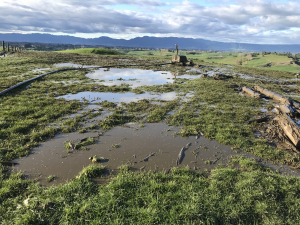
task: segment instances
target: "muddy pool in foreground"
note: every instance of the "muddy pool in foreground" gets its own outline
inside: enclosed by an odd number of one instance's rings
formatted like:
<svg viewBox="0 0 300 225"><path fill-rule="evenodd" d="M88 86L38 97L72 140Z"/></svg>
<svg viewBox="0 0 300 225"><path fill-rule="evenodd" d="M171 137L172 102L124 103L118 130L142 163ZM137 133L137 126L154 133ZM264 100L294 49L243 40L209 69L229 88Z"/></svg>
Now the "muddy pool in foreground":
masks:
<svg viewBox="0 0 300 225"><path fill-rule="evenodd" d="M229 162L232 155L243 155L250 158L259 158L247 153L237 153L231 150L231 146L222 145L215 141L210 141L201 136L197 140L195 136L185 137L176 136L174 133L179 131L180 127L172 127L162 123L145 124L143 128L137 124L131 123L121 127L116 127L102 134L103 135L98 137L98 131L81 134L77 132L56 135L54 139L48 140L33 150L33 153L26 157L13 161L19 163L14 169L16 171L22 171L30 178L38 178L40 184L47 186L48 185L63 183L75 177L83 168L91 163L88 158L95 155L106 158L100 164L105 165L110 170L116 170L118 167L126 164L140 171L150 171L148 170L165 171L176 166L176 161L180 150L185 147L185 155L179 167L188 167L193 170L202 171L209 170L214 168L221 163L225 165ZM70 140L77 142L86 137L96 137L96 143L89 146L90 150L86 151L74 151L68 152L63 143ZM281 173L295 174L286 166L274 165L266 160L262 160L261 163L269 166L273 169L279 169ZM46 178L51 175L55 175L56 179L50 183L46 183ZM143 160L152 153L155 153L147 161ZM118 145L118 147L112 147Z"/></svg>

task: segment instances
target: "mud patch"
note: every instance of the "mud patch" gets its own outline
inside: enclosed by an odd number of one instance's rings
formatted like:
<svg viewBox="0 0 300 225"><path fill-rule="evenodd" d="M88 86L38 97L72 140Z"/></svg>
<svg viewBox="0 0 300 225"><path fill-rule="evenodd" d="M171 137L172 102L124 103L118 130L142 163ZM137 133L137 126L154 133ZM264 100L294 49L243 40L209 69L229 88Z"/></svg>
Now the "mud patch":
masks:
<svg viewBox="0 0 300 225"><path fill-rule="evenodd" d="M18 171L22 171L31 178L38 178L41 185L49 185L45 179L51 175L55 175L56 179L51 184L63 183L75 177L83 168L91 163L89 159L92 156L102 157L106 160L100 161L101 164L106 166L110 170L116 170L119 166L127 164L137 170L146 171L152 170L161 171L166 171L171 168L176 166L176 160L181 149L185 147L185 155L178 167L187 167L193 170L201 171L210 170L216 167L220 163L225 165L229 162L232 155L241 155L242 153L237 153L231 150L230 146L222 145L215 141L208 140L201 136L197 139L193 136L183 138L173 134L181 130L177 127L171 127L163 123L145 124L142 126L134 123L130 123L120 127L116 127L106 132L96 140L96 144L88 146L90 151L73 151L67 152L63 144L65 141L74 140L78 142L84 138L97 136L98 131L82 134L74 133L56 135L54 139L48 140L35 149L31 155L14 161L19 164L13 168ZM262 160L261 163L273 167L274 170L279 168L280 165L273 165L269 162ZM259 159L249 154L243 153L246 157ZM282 168L282 171L288 171L288 167Z"/></svg>

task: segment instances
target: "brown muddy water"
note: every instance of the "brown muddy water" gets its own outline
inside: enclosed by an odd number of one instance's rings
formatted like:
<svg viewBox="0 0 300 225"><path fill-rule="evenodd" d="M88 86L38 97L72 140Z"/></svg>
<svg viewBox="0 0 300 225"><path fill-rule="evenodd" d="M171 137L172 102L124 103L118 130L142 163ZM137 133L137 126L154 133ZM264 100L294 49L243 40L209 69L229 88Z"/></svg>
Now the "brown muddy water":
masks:
<svg viewBox="0 0 300 225"><path fill-rule="evenodd" d="M123 127L116 127L102 134L103 135L98 137L98 131L81 134L75 132L67 134L58 134L54 138L43 143L38 147L33 150L33 153L26 157L19 159L13 161L19 164L13 167L14 171L23 171L30 179L34 178L38 178L40 184L45 186L62 183L75 177L83 168L91 164L89 157L96 155L97 156L106 158L100 164L105 165L110 171L117 170L118 167L126 164L140 171L166 171L171 168L176 166L176 160L181 149L185 147L184 157L179 167L187 167L193 170L202 171L214 169L221 162L224 166L229 162L232 155L242 155L252 158L259 158L247 153L237 153L232 151L230 146L222 145L215 141L210 141L201 136L197 140L195 136L185 137L176 136L174 133L179 131L180 127L172 127L162 123L145 124L142 128L138 124L130 123ZM96 137L97 142L89 146L90 150L86 151L72 151L68 153L63 144L65 141L74 140L76 144L85 137ZM261 163L270 167L274 170L278 169L283 173L294 174L287 166L274 165L266 160L262 160ZM46 183L46 178L51 175L55 175L56 179L50 183ZM146 159L150 154L154 155Z"/></svg>

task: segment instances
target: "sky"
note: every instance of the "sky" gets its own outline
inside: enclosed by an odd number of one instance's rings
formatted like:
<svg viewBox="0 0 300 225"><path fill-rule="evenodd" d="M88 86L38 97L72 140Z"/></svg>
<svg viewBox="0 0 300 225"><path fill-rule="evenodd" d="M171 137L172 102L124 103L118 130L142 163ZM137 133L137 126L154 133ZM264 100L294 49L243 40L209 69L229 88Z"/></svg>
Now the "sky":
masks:
<svg viewBox="0 0 300 225"><path fill-rule="evenodd" d="M130 39L144 36L200 38L214 41L265 44L300 44L300 0L182 0L57 0L0 0L0 33L47 33L55 35L67 35L86 38L96 38L102 36L121 39Z"/></svg>

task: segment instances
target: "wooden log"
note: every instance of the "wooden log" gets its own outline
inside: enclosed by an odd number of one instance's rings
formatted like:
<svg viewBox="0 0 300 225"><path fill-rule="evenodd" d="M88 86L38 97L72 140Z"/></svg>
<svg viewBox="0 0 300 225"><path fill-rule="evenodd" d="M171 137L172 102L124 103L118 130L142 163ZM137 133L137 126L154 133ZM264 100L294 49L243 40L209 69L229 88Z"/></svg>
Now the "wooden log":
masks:
<svg viewBox="0 0 300 225"><path fill-rule="evenodd" d="M279 111L279 116L273 119L278 121L278 123L284 132L285 134L296 147L297 148L299 148L300 146L300 130L293 120L290 117L290 116L280 110Z"/></svg>
<svg viewBox="0 0 300 225"><path fill-rule="evenodd" d="M275 92L270 91L259 86L254 86L254 90L255 90L262 93L263 94L269 97L281 102L283 104L291 104L293 101L289 98L283 96Z"/></svg>
<svg viewBox="0 0 300 225"><path fill-rule="evenodd" d="M256 92L245 86L243 87L242 88L242 92L243 92L251 96L256 98L260 98L260 94Z"/></svg>
<svg viewBox="0 0 300 225"><path fill-rule="evenodd" d="M254 123L255 122L259 122L257 123L261 122L265 122L269 120L269 116L265 116L267 117L264 117L252 120L248 121L248 124Z"/></svg>
<svg viewBox="0 0 300 225"><path fill-rule="evenodd" d="M293 106L298 109L300 109L300 104L294 101L293 102Z"/></svg>
<svg viewBox="0 0 300 225"><path fill-rule="evenodd" d="M286 140L285 138L284 143L295 152L298 154L300 154L299 150L295 147L291 141L287 139Z"/></svg>
<svg viewBox="0 0 300 225"><path fill-rule="evenodd" d="M279 107L281 111L288 114L293 115L296 113L296 109L295 111L290 105L280 105Z"/></svg>

